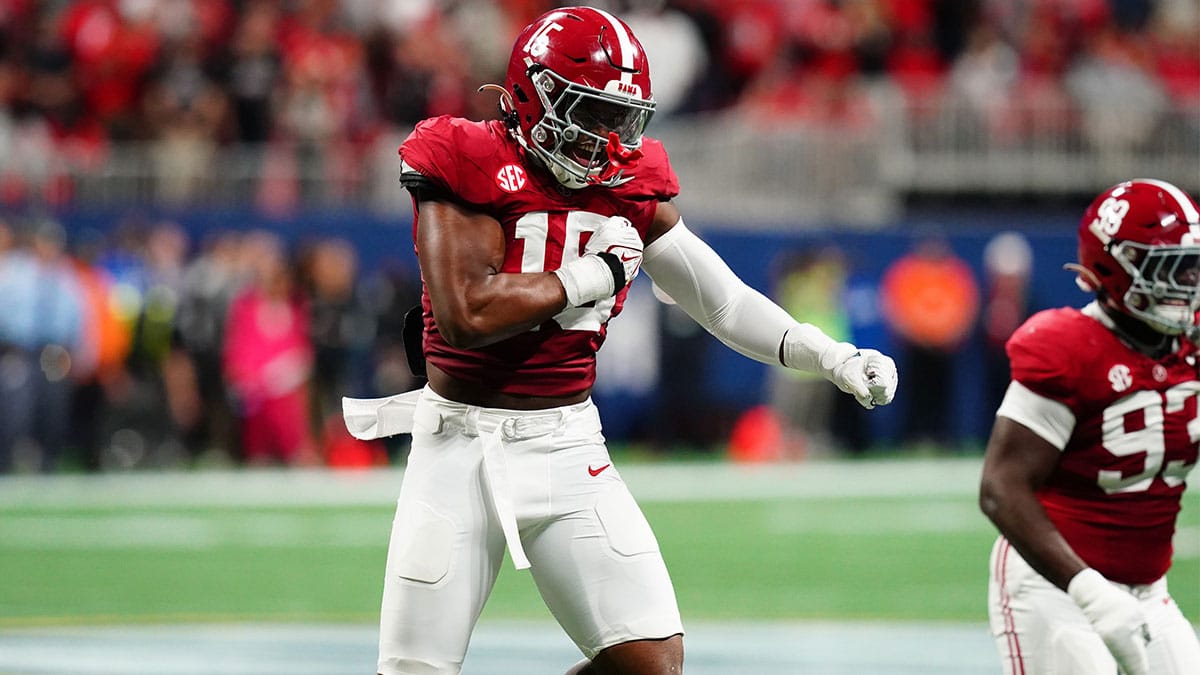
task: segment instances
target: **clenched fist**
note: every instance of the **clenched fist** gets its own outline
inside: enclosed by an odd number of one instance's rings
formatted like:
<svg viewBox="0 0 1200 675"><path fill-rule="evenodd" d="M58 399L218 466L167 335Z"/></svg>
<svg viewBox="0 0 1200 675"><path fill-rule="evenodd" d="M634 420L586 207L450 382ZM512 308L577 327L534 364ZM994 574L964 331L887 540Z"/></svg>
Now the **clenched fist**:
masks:
<svg viewBox="0 0 1200 675"><path fill-rule="evenodd" d="M578 306L597 300L613 296L634 279L640 268L643 252L643 243L639 234L628 219L620 216L612 216L601 223L585 244L582 257L563 266L555 271L563 286L569 306Z"/></svg>
<svg viewBox="0 0 1200 675"><path fill-rule="evenodd" d="M623 279L614 278L615 292L632 281L640 269L643 251L643 243L639 234L628 219L620 216L613 216L604 221L592 234L584 248L585 255L590 254L602 255L611 254L622 267Z"/></svg>
<svg viewBox="0 0 1200 675"><path fill-rule="evenodd" d="M893 400L898 383L898 373L893 359L874 349L860 349L848 343L839 343L822 356L822 365L826 370L828 378L841 390L854 396L864 408L871 409L878 405L886 405Z"/></svg>

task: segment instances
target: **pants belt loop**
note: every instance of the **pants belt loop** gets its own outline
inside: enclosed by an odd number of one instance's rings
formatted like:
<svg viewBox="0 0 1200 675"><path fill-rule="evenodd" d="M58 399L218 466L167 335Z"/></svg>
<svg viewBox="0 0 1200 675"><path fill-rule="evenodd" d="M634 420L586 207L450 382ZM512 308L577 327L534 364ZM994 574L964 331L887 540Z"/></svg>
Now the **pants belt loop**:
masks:
<svg viewBox="0 0 1200 675"><path fill-rule="evenodd" d="M480 435L478 423L481 411L480 407L470 406L463 416L463 425L465 434L472 437L476 437Z"/></svg>

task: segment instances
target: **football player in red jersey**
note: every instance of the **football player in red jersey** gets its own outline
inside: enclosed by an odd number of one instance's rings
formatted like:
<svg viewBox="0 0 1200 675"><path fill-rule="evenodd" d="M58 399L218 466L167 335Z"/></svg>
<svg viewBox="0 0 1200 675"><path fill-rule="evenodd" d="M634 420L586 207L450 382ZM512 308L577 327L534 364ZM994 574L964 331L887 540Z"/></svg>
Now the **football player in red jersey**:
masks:
<svg viewBox="0 0 1200 675"><path fill-rule="evenodd" d="M1200 213L1194 200L1174 185L1156 180L1132 180L1102 192L1085 212L1079 230L1079 263L1067 265L1096 299L1082 309L1060 308L1034 314L1006 344L1013 378L998 412L986 453L980 489L980 507L1001 532L990 558L989 618L1005 670L1010 675L1090 675L1121 672L1127 675L1179 675L1200 673L1200 640L1167 591L1166 574L1171 564L1172 539L1188 472L1195 466L1200 438L1200 374L1197 363L1197 312L1200 308Z"/></svg>
<svg viewBox="0 0 1200 675"><path fill-rule="evenodd" d="M484 87L499 92L503 119L483 123L442 116L421 122L401 146L401 182L413 195L416 213L413 234L424 285L420 315L426 388L346 412L348 425L362 438L412 429L412 442L389 548L381 615L379 670L383 675L459 673L476 622L507 551L518 569L529 568L545 603L586 658L570 672L654 675L682 672L683 630L670 578L651 530L609 456L590 394L608 321L620 312L629 284L641 269L705 328L734 349L756 360L821 373L868 408L892 401L897 379L893 360L877 351L836 342L811 325L798 322L735 275L716 253L686 228L672 200L680 189L662 144L642 134L654 108L646 56L626 24L598 8L570 7L546 13L517 36L504 85Z"/></svg>

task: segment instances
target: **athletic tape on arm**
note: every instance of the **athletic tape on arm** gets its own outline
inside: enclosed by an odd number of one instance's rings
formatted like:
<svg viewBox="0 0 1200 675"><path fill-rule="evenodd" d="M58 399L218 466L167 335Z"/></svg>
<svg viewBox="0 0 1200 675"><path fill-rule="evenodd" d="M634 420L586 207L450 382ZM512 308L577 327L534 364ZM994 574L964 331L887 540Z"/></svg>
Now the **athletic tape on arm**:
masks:
<svg viewBox="0 0 1200 675"><path fill-rule="evenodd" d="M780 365L780 344L786 332L799 324L788 313L761 293L745 284L709 246L687 228L681 219L673 228L645 248L642 267L655 283L697 322L726 345L739 353L767 364Z"/></svg>

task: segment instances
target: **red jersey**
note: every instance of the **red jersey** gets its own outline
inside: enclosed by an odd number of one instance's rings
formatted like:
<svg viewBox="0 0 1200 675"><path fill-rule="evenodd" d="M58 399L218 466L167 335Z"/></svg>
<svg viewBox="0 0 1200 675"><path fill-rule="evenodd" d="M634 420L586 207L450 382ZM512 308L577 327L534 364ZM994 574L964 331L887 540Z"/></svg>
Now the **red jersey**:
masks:
<svg viewBox="0 0 1200 675"><path fill-rule="evenodd" d="M1147 584L1161 577L1170 568L1173 536L1187 474L1196 463L1200 438L1199 387L1196 348L1184 339L1178 351L1156 360L1127 347L1104 324L1076 309L1064 308L1038 312L1016 331L1006 345L1014 379L1040 395L1064 404L1074 415L1075 425L1053 473L1037 496L1051 519L1081 559L1111 580L1128 584Z"/></svg>
<svg viewBox="0 0 1200 675"><path fill-rule="evenodd" d="M581 256L588 237L600 223L615 214L629 219L644 238L660 202L678 196L679 184L661 144L653 139L643 137L642 158L625 175L633 180L611 188L597 186L576 190L564 190L545 169L531 162L500 121L477 122L444 116L422 121L400 147L402 162L468 207L497 219L503 230L506 250L501 273L535 273L554 270ZM595 356L604 339L608 320L619 313L627 290L587 307L569 308L533 330L481 348L455 349L442 338L433 316L427 289L422 292L424 327L423 350L428 362L459 380L473 382L502 393L518 395L565 396L591 388L595 378ZM416 241L417 220L414 215L413 236Z"/></svg>

